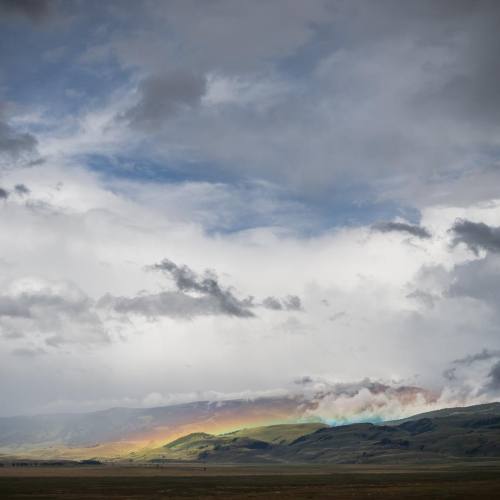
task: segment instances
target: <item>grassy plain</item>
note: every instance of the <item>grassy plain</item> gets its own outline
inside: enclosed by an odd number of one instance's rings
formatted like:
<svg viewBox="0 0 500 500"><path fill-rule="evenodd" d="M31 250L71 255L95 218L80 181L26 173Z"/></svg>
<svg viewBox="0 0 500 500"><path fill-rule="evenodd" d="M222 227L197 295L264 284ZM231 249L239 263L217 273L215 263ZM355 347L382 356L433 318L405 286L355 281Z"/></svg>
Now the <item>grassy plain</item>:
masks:
<svg viewBox="0 0 500 500"><path fill-rule="evenodd" d="M0 499L32 499L43 500L56 499L89 500L106 499L212 499L216 498L233 499L265 499L282 498L305 499L428 499L498 499L500 491L500 462L481 461L447 465L420 466L330 465L271 465L233 466L193 464L175 464L152 466L122 466L114 465L66 467L0 467Z"/></svg>

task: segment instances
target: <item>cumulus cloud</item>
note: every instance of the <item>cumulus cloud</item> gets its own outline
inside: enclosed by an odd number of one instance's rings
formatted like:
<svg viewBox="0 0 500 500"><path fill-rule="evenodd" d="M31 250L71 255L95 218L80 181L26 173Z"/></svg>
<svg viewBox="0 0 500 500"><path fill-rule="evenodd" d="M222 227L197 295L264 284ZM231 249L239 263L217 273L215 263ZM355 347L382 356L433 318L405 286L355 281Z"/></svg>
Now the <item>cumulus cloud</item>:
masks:
<svg viewBox="0 0 500 500"><path fill-rule="evenodd" d="M434 408L442 407L446 404L439 401L441 394L416 386L400 384L394 382L388 383L367 378L356 382L336 383L324 379L305 376L296 382L303 388L305 400L312 403L305 412L306 415L318 417L330 424L336 425L361 421L379 421L397 419Z"/></svg>
<svg viewBox="0 0 500 500"><path fill-rule="evenodd" d="M150 76L143 80L138 87L138 102L124 113L121 118L127 120L132 126L140 128L151 129L160 125L172 115L180 111L184 108L190 108L199 105L206 90L206 79L202 76L190 73L177 72Z"/></svg>
<svg viewBox="0 0 500 500"><path fill-rule="evenodd" d="M431 238L430 232L425 228L421 226L400 222L391 222L381 222L376 224L372 226L374 230L385 233L392 232L400 232L407 233L413 236L423 239L427 239Z"/></svg>
<svg viewBox="0 0 500 500"><path fill-rule="evenodd" d="M455 245L462 243L469 247L477 255L481 249L492 252L500 252L500 227L493 227L481 222L474 222L463 219L459 219L454 224L451 229L454 236L452 244Z"/></svg>

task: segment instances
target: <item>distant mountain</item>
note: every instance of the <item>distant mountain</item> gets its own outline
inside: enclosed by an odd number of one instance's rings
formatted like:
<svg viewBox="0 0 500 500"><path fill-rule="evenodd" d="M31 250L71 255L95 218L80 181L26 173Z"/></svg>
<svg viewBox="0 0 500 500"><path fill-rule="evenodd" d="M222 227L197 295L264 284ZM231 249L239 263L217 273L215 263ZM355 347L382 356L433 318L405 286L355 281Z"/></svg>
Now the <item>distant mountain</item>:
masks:
<svg viewBox="0 0 500 500"><path fill-rule="evenodd" d="M300 417L299 406L303 403L293 398L262 398L254 400L236 400L217 402L198 402L146 409L115 408L107 410L80 414L64 414L8 417L0 418L0 455L19 455L36 457L83 458L119 456L141 448L159 446L191 432L205 432L220 433L250 427L297 421Z"/></svg>
<svg viewBox="0 0 500 500"><path fill-rule="evenodd" d="M500 458L500 403L463 408L447 409L415 416L405 421L382 425L365 423L331 427L321 427L311 431L310 424L275 426L258 430L252 429L216 436L205 433L191 434L134 459L158 462L176 460L194 460L219 463L410 463L438 462L469 459ZM303 434L292 440L275 438L277 436L287 436Z"/></svg>
<svg viewBox="0 0 500 500"><path fill-rule="evenodd" d="M251 401L239 400L214 403L202 402L148 409L129 409L119 408L87 414L0 418L0 454L37 458L102 458L140 462L201 461L208 463L406 463L444 462L454 460L500 458L500 402L463 408L450 408L421 414L405 419L381 424L361 423L332 427L316 422L300 423L299 401L289 398L270 398Z"/></svg>

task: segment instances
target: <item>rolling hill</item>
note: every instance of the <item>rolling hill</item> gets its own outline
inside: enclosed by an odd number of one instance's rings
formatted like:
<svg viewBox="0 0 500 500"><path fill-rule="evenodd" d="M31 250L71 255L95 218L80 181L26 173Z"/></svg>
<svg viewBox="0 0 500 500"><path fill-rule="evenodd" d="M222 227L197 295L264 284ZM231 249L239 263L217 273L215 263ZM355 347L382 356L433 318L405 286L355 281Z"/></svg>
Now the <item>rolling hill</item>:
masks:
<svg viewBox="0 0 500 500"><path fill-rule="evenodd" d="M314 429L315 424L274 426L257 429L244 429L240 431L216 436L205 433L191 434L142 455L136 455L135 459L156 462L182 460L192 460L219 463L416 463L442 462L469 459L500 458L500 402L492 404L444 410L418 415L403 421L379 425L364 423L334 427L318 426Z"/></svg>
<svg viewBox="0 0 500 500"><path fill-rule="evenodd" d="M149 409L117 409L78 415L54 415L42 417L16 417L0 419L0 455L39 458L70 458L75 459L94 458L141 463L157 463L179 461L214 463L428 463L473 459L477 460L500 459L500 403L445 409L416 415L406 419L379 424L361 423L331 427L319 422L300 422L296 401L289 399L262 399L254 401L239 400L215 403L204 402Z"/></svg>

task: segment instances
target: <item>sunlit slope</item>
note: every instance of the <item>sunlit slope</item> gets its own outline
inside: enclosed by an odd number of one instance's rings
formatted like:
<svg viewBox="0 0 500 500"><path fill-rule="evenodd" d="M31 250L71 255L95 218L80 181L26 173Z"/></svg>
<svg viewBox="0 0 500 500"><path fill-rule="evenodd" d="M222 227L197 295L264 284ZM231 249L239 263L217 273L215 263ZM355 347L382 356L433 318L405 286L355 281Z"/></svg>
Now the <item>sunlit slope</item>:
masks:
<svg viewBox="0 0 500 500"><path fill-rule="evenodd" d="M263 441L274 444L288 444L300 437L313 432L319 429L327 427L327 425L320 423L305 423L294 425L290 424L263 426L259 427L242 429L225 434L227 437L231 438L235 437L240 438L244 437Z"/></svg>
<svg viewBox="0 0 500 500"><path fill-rule="evenodd" d="M203 433L191 434L135 458L139 460L161 461L180 460L202 461L206 463L372 463L443 463L470 459L481 460L500 459L500 403L463 409L438 411L433 417L418 415L404 422L381 425L365 423L315 429L313 425L273 426L239 431L216 436ZM292 440L292 435L298 436Z"/></svg>
<svg viewBox="0 0 500 500"><path fill-rule="evenodd" d="M202 460L224 450L226 460L238 462L247 459L251 461L267 461L265 452L270 450L273 445L277 444L281 445L290 443L300 437L325 427L322 423L305 423L303 424L288 424L265 426L244 429L220 435L214 435L201 432L189 434L157 448L133 453L129 456L137 461L151 461Z"/></svg>

